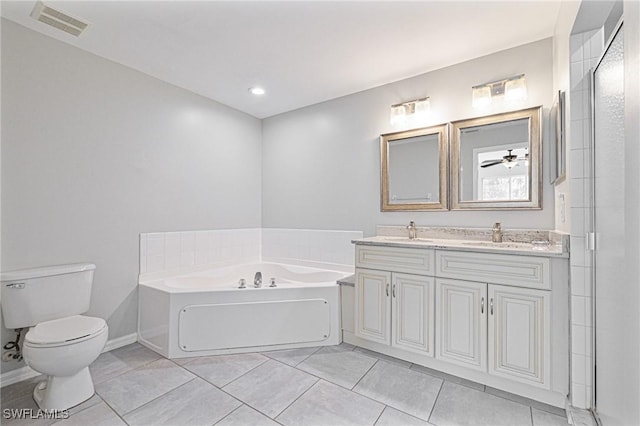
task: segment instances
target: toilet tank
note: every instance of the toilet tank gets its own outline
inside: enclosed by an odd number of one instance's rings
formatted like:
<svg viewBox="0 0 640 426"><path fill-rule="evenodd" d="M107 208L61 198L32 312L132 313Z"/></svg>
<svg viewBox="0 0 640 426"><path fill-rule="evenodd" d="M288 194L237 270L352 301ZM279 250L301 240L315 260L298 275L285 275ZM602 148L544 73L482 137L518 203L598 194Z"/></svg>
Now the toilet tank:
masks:
<svg viewBox="0 0 640 426"><path fill-rule="evenodd" d="M95 265L83 263L42 267L0 273L1 292L0 299L5 327L9 329L31 327L41 322L84 313L89 309L93 277Z"/></svg>

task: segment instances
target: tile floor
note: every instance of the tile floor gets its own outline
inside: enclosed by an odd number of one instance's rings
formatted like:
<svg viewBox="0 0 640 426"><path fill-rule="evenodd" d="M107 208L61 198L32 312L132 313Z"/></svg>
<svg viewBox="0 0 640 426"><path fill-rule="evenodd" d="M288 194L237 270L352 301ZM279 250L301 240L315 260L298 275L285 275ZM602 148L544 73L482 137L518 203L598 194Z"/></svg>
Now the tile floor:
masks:
<svg viewBox="0 0 640 426"><path fill-rule="evenodd" d="M101 355L91 367L96 389L96 396L69 411L70 416L65 420L5 418L6 409L38 409L30 394L39 377L1 388L2 424L67 425L277 425L378 425L498 425L559 426L568 424L563 410L490 388L433 370L345 344L338 346L168 360L136 343Z"/></svg>

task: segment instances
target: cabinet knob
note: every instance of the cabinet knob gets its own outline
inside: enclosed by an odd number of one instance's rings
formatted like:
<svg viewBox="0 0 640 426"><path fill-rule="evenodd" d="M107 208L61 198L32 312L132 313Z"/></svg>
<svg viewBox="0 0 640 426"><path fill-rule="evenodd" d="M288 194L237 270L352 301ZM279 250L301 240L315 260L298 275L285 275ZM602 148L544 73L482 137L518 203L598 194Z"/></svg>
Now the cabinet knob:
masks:
<svg viewBox="0 0 640 426"><path fill-rule="evenodd" d="M494 312L493 307L493 298L491 298L490 301L490 313L492 316Z"/></svg>
<svg viewBox="0 0 640 426"><path fill-rule="evenodd" d="M394 284L392 290L392 295L394 299L396 296L396 284Z"/></svg>
<svg viewBox="0 0 640 426"><path fill-rule="evenodd" d="M485 300L484 302L484 297L482 297L481 300L481 314L484 314L484 306Z"/></svg>
<svg viewBox="0 0 640 426"><path fill-rule="evenodd" d="M386 295L388 298L389 294L389 286L390 286L388 282L386 285Z"/></svg>

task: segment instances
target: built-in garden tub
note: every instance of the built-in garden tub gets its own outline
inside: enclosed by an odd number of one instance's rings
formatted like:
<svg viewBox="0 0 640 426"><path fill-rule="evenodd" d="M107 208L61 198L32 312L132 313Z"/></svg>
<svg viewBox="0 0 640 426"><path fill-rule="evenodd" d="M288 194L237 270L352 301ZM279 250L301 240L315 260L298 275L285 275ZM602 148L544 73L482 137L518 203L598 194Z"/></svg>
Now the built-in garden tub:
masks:
<svg viewBox="0 0 640 426"><path fill-rule="evenodd" d="M177 358L197 356L295 348L338 344L340 340L340 323L339 288L336 281L350 274L349 272L273 263L255 263L218 268L184 275L139 281L139 306L138 339L140 343L169 358ZM262 279L261 288L254 287L256 273L260 273ZM241 280L246 283L242 289Z"/></svg>

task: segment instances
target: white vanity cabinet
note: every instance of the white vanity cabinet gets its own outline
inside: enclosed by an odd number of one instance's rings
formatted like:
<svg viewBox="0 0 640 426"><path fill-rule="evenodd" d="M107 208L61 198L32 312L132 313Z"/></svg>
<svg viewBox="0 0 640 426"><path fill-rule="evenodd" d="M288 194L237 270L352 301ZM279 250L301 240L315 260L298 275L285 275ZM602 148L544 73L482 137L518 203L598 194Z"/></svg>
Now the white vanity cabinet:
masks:
<svg viewBox="0 0 640 426"><path fill-rule="evenodd" d="M550 292L545 290L535 290L513 286L499 285L448 279L436 279L436 358L495 375L548 389L550 385L549 379L550 361Z"/></svg>
<svg viewBox="0 0 640 426"><path fill-rule="evenodd" d="M436 282L437 312L436 357L513 380L549 389L551 300L550 259L543 257L504 255L500 254L445 251L438 251L436 255L436 273L439 278ZM465 281L469 279L480 280L485 282Z"/></svg>
<svg viewBox="0 0 640 426"><path fill-rule="evenodd" d="M489 315L488 314L489 370L490 374L549 389L550 388L551 350L550 321L551 323L550 291L529 289L498 285L488 285Z"/></svg>
<svg viewBox="0 0 640 426"><path fill-rule="evenodd" d="M487 284L447 279L436 279L436 285L436 352L436 358L466 367L481 371L486 371L487 335Z"/></svg>
<svg viewBox="0 0 640 426"><path fill-rule="evenodd" d="M407 351L424 355L433 356L434 346L433 342L434 330L434 278L419 274L433 273L434 250L405 249L372 247L356 247L357 264L355 286L355 336L370 341L384 344Z"/></svg>
<svg viewBox="0 0 640 426"><path fill-rule="evenodd" d="M353 322L342 327L344 341L395 357L557 406L563 406L568 390L569 365L568 360L568 261L566 256L549 256L524 253L504 253L487 250L472 251L441 247L430 248L365 244L356 244L356 279L353 293L345 290L353 310Z"/></svg>

